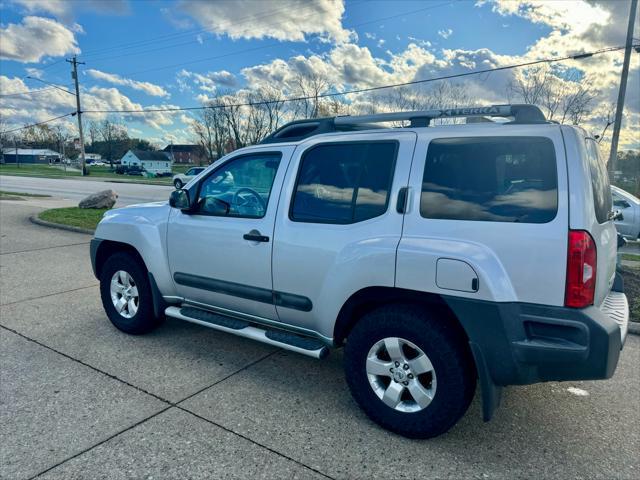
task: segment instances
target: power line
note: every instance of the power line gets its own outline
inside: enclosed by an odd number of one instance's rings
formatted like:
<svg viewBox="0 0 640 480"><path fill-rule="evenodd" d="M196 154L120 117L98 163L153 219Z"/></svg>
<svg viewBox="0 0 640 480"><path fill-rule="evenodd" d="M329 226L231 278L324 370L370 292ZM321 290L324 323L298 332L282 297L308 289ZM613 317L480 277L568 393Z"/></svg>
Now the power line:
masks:
<svg viewBox="0 0 640 480"><path fill-rule="evenodd" d="M264 49L273 48L282 44L279 41L265 45L237 50L233 52L225 54L212 56L189 61L166 65L128 73L121 74L129 78L137 76L144 73L153 72L166 69L186 66L207 61L219 59ZM363 22L345 27L347 29L351 29L374 23L390 20L408 15L419 13L452 4L452 0L446 2L392 15ZM125 56L142 54L167 48L171 48L194 42L188 42L170 46L156 48L146 51L142 51L124 55L100 58L94 60L101 61L113 58L119 58ZM306 18L315 14L311 14L299 18Z"/></svg>
<svg viewBox="0 0 640 480"><path fill-rule="evenodd" d="M250 102L226 105L158 108L137 110L86 110L85 113L117 113L140 114L162 112L193 111L198 110L228 108L232 108L248 106L264 105L274 103L294 102L313 99L364 93L386 89L420 84L487 73L494 72L546 63L553 63L561 61L575 59L575 60L587 58L599 54L622 50L625 46L609 47L593 51L561 57L557 57L535 60L523 63L453 74L406 82L350 90L339 92L330 92L321 94L314 96L306 96L256 102Z"/></svg>
<svg viewBox="0 0 640 480"><path fill-rule="evenodd" d="M20 92L5 94L0 94L0 97L8 97L24 95L36 94L56 89L55 87L48 87L50 88L46 88L28 91Z"/></svg>
<svg viewBox="0 0 640 480"><path fill-rule="evenodd" d="M73 112L65 114L52 118L39 122L27 125L17 128L0 132L2 135L29 128L37 126L51 122L65 117L72 116L76 115L76 112Z"/></svg>
<svg viewBox="0 0 640 480"><path fill-rule="evenodd" d="M119 50L131 48L136 48L150 44L154 44L163 39L167 39L171 40L175 38L202 33L209 32L208 28L204 27L196 29L153 37L133 42L127 42L100 49L92 50L83 53L77 56L85 59L94 55L114 50ZM245 23L254 22L263 18L273 16L284 10L291 9L290 5L274 10L265 12L261 15L255 15L243 17L237 21L226 24L225 28L241 25ZM285 23L282 21L275 24Z"/></svg>

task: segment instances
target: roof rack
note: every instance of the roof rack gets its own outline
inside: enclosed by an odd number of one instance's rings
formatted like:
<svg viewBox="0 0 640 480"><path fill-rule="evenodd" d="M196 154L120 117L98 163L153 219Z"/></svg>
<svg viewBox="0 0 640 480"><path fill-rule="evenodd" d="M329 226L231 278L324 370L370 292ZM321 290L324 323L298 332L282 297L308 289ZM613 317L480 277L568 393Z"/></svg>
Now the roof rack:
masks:
<svg viewBox="0 0 640 480"><path fill-rule="evenodd" d="M343 116L314 119L298 120L286 124L264 139L261 143L274 143L286 141L296 141L320 134L341 131L367 130L375 128L384 128L374 124L382 122L410 121L410 128L427 127L432 119L466 117L475 121L493 117L513 118L511 124L533 124L548 123L538 106L526 104L516 104L512 105L496 105L480 107L452 108L453 109L396 112L357 116Z"/></svg>

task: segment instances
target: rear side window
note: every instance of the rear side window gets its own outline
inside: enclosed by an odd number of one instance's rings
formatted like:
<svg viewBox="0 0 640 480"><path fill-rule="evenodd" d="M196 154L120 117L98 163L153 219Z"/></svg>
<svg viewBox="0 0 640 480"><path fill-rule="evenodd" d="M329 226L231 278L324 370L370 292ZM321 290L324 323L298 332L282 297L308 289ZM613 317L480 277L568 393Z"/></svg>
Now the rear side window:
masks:
<svg viewBox="0 0 640 480"><path fill-rule="evenodd" d="M557 179L555 149L551 140L543 137L509 137L475 137L434 139L429 145L424 173L420 206L421 215L426 218L477 221L543 223L551 221L557 214Z"/></svg>
<svg viewBox="0 0 640 480"><path fill-rule="evenodd" d="M585 143L591 178L595 213L597 221L601 224L608 221L609 212L612 210L612 200L609 179L605 164L600 157L598 147L595 141L591 139L586 139Z"/></svg>
<svg viewBox="0 0 640 480"><path fill-rule="evenodd" d="M387 209L397 150L397 141L388 142L359 142L317 145L306 152L302 158L290 213L291 220L301 222L347 224L366 220L384 214Z"/></svg>

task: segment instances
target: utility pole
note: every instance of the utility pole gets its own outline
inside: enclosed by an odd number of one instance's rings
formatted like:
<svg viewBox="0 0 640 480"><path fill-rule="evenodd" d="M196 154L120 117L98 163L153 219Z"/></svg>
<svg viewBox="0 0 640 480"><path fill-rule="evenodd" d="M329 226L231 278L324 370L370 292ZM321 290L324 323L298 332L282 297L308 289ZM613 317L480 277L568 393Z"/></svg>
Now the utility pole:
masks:
<svg viewBox="0 0 640 480"><path fill-rule="evenodd" d="M625 47L625 53L618 96L616 112L608 167L611 176L615 170L617 157L618 142L620 131L628 76L633 39L633 32L638 0L631 0L629 19Z"/></svg>
<svg viewBox="0 0 640 480"><path fill-rule="evenodd" d="M15 161L18 168L20 167L18 152L18 148L17 141L16 137L14 135L14 141L15 157Z"/></svg>
<svg viewBox="0 0 640 480"><path fill-rule="evenodd" d="M77 71L77 64L84 64L84 62L78 62L75 54L72 59L66 61L72 64L73 68L72 75L75 84L76 100L77 108L76 113L78 121L78 126L80 142L81 175L83 176L86 175L86 166L85 151L83 131L81 115L82 114L81 107L80 97L78 76Z"/></svg>

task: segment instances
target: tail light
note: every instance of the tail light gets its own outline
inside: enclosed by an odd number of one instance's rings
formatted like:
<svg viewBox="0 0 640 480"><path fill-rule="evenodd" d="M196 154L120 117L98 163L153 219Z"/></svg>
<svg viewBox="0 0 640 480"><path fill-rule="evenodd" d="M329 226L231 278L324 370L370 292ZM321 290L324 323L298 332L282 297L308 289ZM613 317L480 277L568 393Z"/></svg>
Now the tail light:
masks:
<svg viewBox="0 0 640 480"><path fill-rule="evenodd" d="M580 308L593 304L594 298L596 281L597 253L595 244L593 239L588 232L579 230L570 230L568 238L567 267L566 276L565 306L569 307Z"/></svg>

